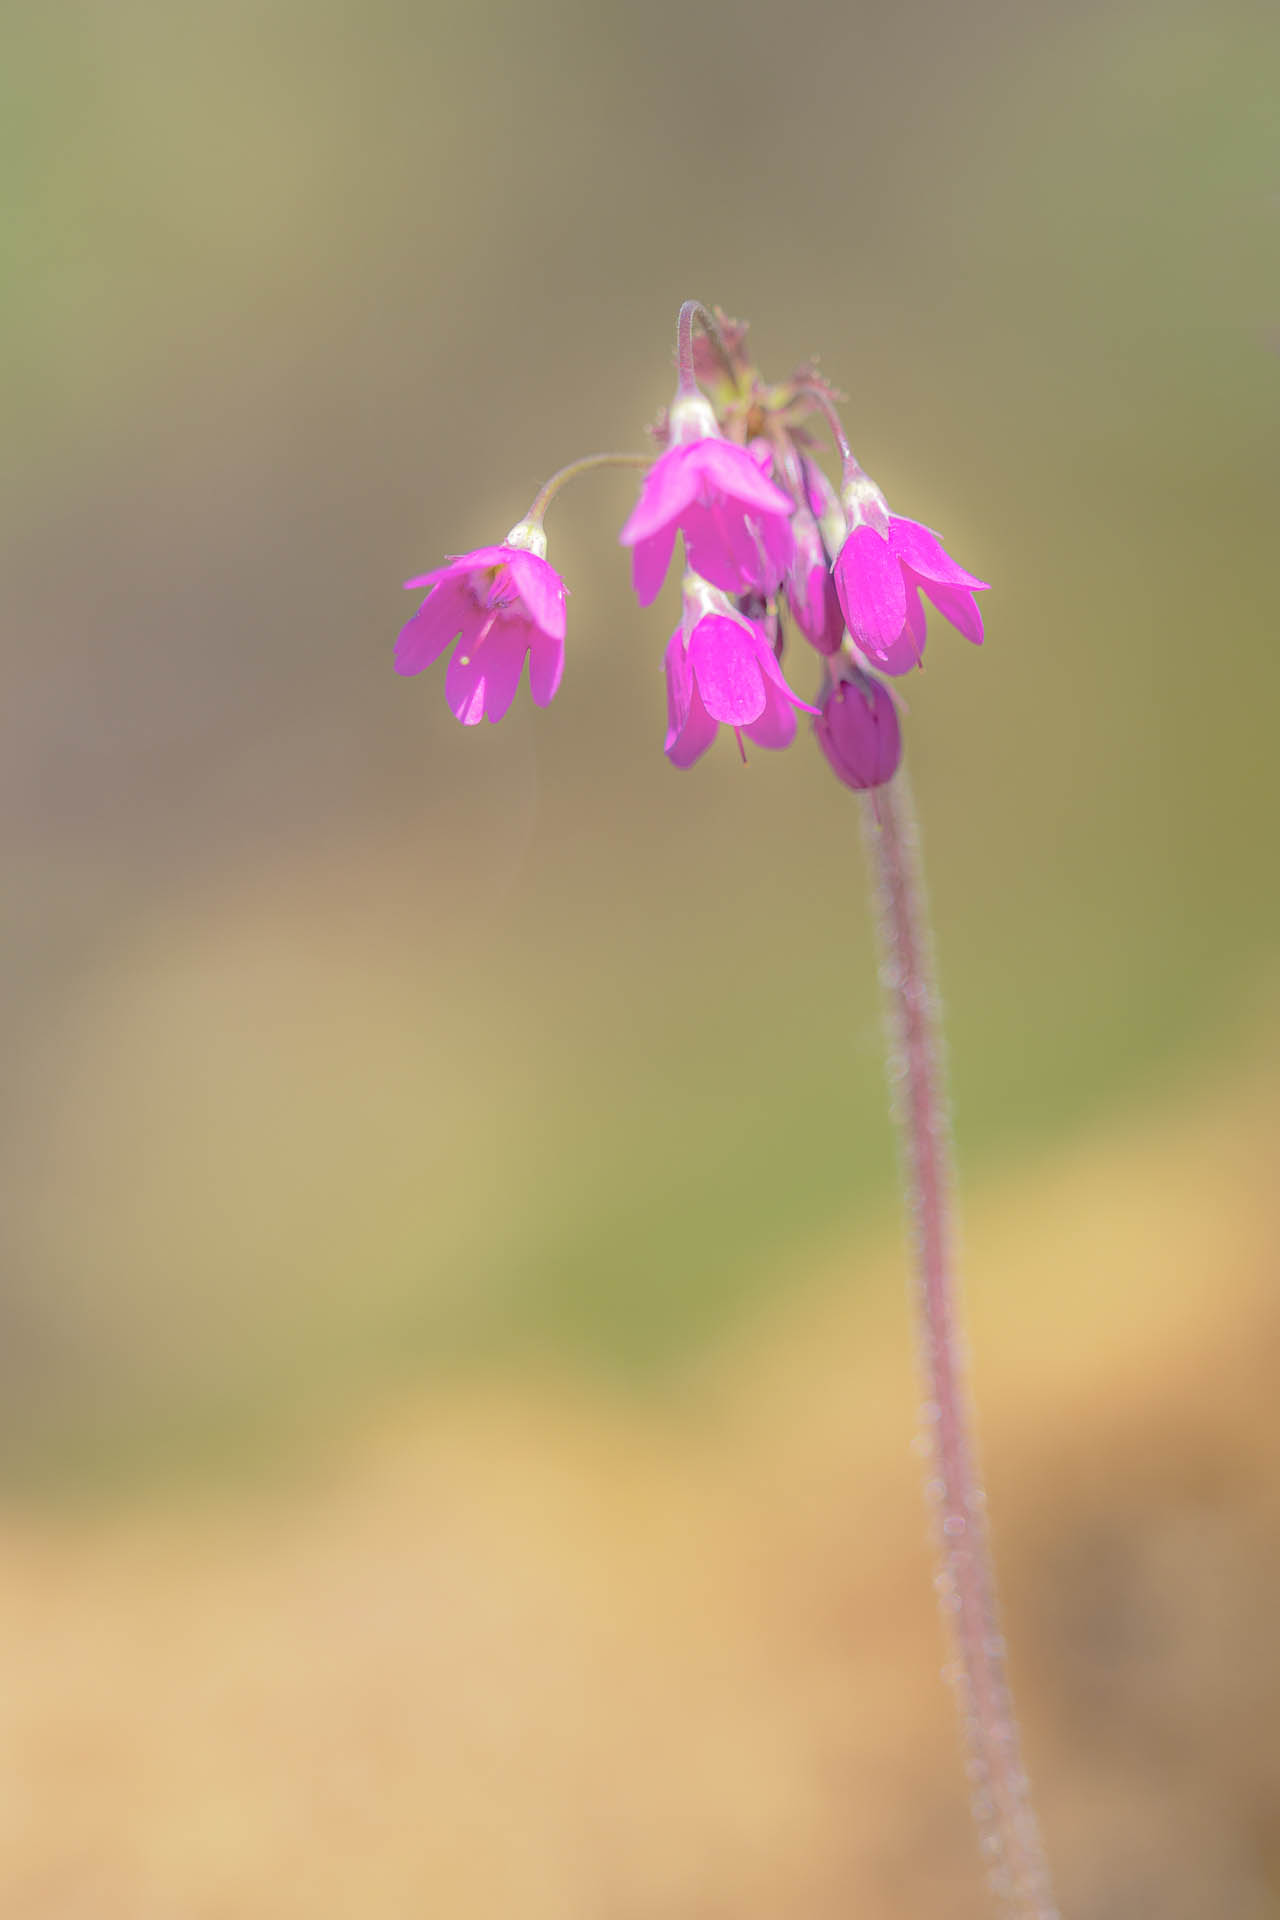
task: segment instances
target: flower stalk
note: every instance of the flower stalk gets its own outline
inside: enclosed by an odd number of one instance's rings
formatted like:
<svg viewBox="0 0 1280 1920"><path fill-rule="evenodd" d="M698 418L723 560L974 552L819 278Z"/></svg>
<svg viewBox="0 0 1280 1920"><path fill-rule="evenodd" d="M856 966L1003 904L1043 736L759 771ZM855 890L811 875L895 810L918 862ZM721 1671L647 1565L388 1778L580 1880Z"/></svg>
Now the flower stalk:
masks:
<svg viewBox="0 0 1280 1920"><path fill-rule="evenodd" d="M540 488L524 518L524 524L540 525L549 504L564 484L582 474L605 468L646 468L652 465L655 457L653 453L603 452L582 457L559 469Z"/></svg>
<svg viewBox="0 0 1280 1920"><path fill-rule="evenodd" d="M716 316L702 302L691 300L683 303L678 315L676 354L677 376L677 400L700 396L694 357L694 328L699 324L711 342L730 379L736 379L736 370Z"/></svg>
<svg viewBox="0 0 1280 1920"><path fill-rule="evenodd" d="M972 1787L972 1806L993 1889L1016 1920L1058 1920L1046 1861L1030 1796L1000 1629L985 1499L979 1476L960 1325L952 1205L952 1150L938 1012L915 817L903 774L863 795L864 834L875 883L889 1042L889 1079L900 1143L913 1248L917 1339L926 1381L923 1423L930 1459L928 1491L935 1507L939 1563L936 1585L954 1649L953 1673Z"/></svg>

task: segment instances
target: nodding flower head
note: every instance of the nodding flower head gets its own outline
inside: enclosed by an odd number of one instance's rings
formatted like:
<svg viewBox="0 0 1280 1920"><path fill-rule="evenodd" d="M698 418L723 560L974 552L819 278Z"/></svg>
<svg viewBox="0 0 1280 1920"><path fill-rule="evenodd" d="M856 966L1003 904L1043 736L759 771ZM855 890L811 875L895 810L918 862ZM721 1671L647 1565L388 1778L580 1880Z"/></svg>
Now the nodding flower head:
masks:
<svg viewBox="0 0 1280 1920"><path fill-rule="evenodd" d="M447 702L464 726L500 719L510 706L528 657L532 699L545 707L557 692L563 667L566 589L545 556L544 511L566 482L581 474L617 465L643 468L640 495L619 535L631 550L634 587L642 606L657 598L681 534L685 574L682 618L665 654L669 725L664 748L674 765L688 767L704 753L722 725L763 748L784 748L795 736L797 709L814 713L821 748L842 781L857 789L881 785L892 776L903 750L897 708L873 670L896 675L919 663L926 637L925 599L975 644L983 638L975 594L986 584L958 566L927 527L894 514L852 453L836 403L841 398L812 363L780 383L767 382L750 361L746 325L687 301L677 321L677 391L657 430L658 452L590 454L552 473L502 544L473 550L405 584L428 592L396 643L396 670L416 674L456 644L444 679ZM787 682L780 663L793 628L824 658L822 708L807 707ZM843 473L839 495L815 458L815 422L828 432Z"/></svg>
<svg viewBox="0 0 1280 1920"><path fill-rule="evenodd" d="M725 593L773 592L791 560L793 502L765 473L749 449L722 437L709 403L697 393L677 398L668 417L672 443L647 473L639 500L621 531L620 542L633 549L633 584L640 605L647 606L656 598L668 571L677 531L683 532L689 567Z"/></svg>
<svg viewBox="0 0 1280 1920"><path fill-rule="evenodd" d="M921 592L964 637L979 645L983 638L983 622L974 594L988 585L953 562L934 532L911 520L890 514L884 532L866 520L853 525L835 562L834 580L847 627L857 645L869 661L891 675L905 672L920 663L926 639L926 614L920 598Z"/></svg>
<svg viewBox="0 0 1280 1920"><path fill-rule="evenodd" d="M764 748L782 749L796 736L796 708L817 713L796 695L785 680L764 627L731 605L724 593L692 573L686 574L682 623L671 636L665 657L669 724L664 751L675 766L690 767L711 744L721 723L733 727L744 758L743 737Z"/></svg>
<svg viewBox="0 0 1280 1920"><path fill-rule="evenodd" d="M446 700L464 726L501 719L511 705L527 654L531 694L537 706L547 706L557 691L564 666L565 586L545 557L545 538L539 526L522 521L503 544L453 556L445 566L405 582L407 589L430 588L425 601L399 634L395 652L396 672L412 676L434 663L455 638L461 637L446 674Z"/></svg>
<svg viewBox="0 0 1280 1920"><path fill-rule="evenodd" d="M896 771L902 757L902 740L896 704L888 688L874 676L850 667L846 675L829 684L813 731L830 766L844 784L858 791L885 785Z"/></svg>

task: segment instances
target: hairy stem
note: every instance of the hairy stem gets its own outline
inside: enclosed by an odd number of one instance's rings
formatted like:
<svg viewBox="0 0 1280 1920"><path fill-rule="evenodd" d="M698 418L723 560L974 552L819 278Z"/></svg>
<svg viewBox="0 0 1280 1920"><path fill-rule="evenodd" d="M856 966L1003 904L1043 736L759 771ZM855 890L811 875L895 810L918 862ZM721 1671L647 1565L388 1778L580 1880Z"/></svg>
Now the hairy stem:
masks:
<svg viewBox="0 0 1280 1920"><path fill-rule="evenodd" d="M937 1005L914 813L902 774L893 782L864 794L865 837L876 877L882 964L890 1037L890 1083L901 1146L912 1235L918 1340L927 1382L924 1421L931 1458L929 1492L936 1508L939 1565L936 1585L953 1644L953 1672L969 1766L975 1819L993 1887L1016 1920L1058 1920L1022 1758L999 1624L985 1500L978 1474L963 1356L953 1242L951 1143Z"/></svg>
<svg viewBox="0 0 1280 1920"><path fill-rule="evenodd" d="M700 301L683 302L678 316L676 358L678 380L677 395L684 398L699 393L693 358L693 340L695 324L699 324L710 339L731 380L736 382L737 374L716 318Z"/></svg>
<svg viewBox="0 0 1280 1920"><path fill-rule="evenodd" d="M565 483L583 473L608 467L649 467L656 457L653 453L625 453L605 452L582 457L557 471L540 488L525 517L526 522L539 524L551 500Z"/></svg>

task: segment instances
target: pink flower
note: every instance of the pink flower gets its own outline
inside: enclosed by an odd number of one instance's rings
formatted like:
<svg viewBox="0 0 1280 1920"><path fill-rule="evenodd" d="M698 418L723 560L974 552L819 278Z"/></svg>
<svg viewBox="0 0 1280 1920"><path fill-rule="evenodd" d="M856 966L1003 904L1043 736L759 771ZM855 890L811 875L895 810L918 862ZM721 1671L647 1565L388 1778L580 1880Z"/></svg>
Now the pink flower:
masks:
<svg viewBox="0 0 1280 1920"><path fill-rule="evenodd" d="M865 519L850 531L836 559L834 573L837 593L850 634L866 657L889 674L900 674L919 664L926 639L926 615L919 596L921 591L959 632L977 645L983 638L982 617L973 594L989 585L959 567L946 552L936 535L919 523L890 514L885 533Z"/></svg>
<svg viewBox="0 0 1280 1920"><path fill-rule="evenodd" d="M791 499L765 475L751 451L720 437L705 401L705 417L687 400L672 408L672 429L677 438L646 474L640 498L621 532L620 543L633 548L633 583L641 606L651 605L661 588L669 566L677 531L683 532L689 568L727 593L772 592L781 580L792 554Z"/></svg>
<svg viewBox="0 0 1280 1920"><path fill-rule="evenodd" d="M887 687L874 677L854 668L849 677L840 679L827 689L814 729L821 749L835 773L849 787L862 791L885 784L894 775L902 756L901 732L895 702Z"/></svg>
<svg viewBox="0 0 1280 1920"><path fill-rule="evenodd" d="M796 729L795 708L817 713L798 698L786 682L762 626L731 608L724 595L693 576L687 576L683 623L672 636L665 655L669 725L664 749L674 765L688 768L710 746L721 723L733 727L741 750L743 735L762 747L781 750L792 742Z"/></svg>
<svg viewBox="0 0 1280 1920"><path fill-rule="evenodd" d="M821 522L833 508L838 515L840 508L829 482L813 461L805 459L797 463L803 495L796 504L792 520L794 552L786 577L787 600L797 627L818 651L829 656L840 649L845 626Z"/></svg>
<svg viewBox="0 0 1280 1920"><path fill-rule="evenodd" d="M530 691L537 705L546 707L557 692L564 664L565 588L559 574L545 561L545 539L540 528L521 523L502 544L452 557L446 566L405 582L407 588L431 588L421 607L403 628L395 646L395 671L412 676L433 663L459 634L462 640L448 665L445 696L458 721L470 726L484 717L495 723L508 711L528 654Z"/></svg>

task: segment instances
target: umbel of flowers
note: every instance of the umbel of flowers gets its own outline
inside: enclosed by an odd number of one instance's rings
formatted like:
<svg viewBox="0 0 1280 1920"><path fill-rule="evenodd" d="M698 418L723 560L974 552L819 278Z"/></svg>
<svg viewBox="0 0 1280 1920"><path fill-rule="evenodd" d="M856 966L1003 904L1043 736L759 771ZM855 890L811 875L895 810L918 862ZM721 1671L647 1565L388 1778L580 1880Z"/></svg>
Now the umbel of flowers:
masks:
<svg viewBox="0 0 1280 1920"><path fill-rule="evenodd" d="M452 647L445 678L446 699L463 725L499 720L511 706L527 656L530 692L539 707L554 698L564 668L566 587L547 557L544 511L563 483L581 473L609 466L644 467L639 497L618 538L631 552L634 590L642 607L655 601L669 573L679 536L683 551L682 611L665 653L668 717L665 751L674 766L689 767L707 751L721 727L731 728L744 759L747 742L773 750L791 745L802 710L831 769L848 786L866 791L890 781L903 755L898 703L887 682L921 663L927 635L926 602L968 640L980 644L984 629L975 594L987 585L952 561L935 532L895 513L852 455L833 391L811 365L778 386L764 381L746 354L746 327L689 301L678 315L676 395L655 429L651 454L592 454L555 473L502 543L461 554L405 584L427 595L396 641L398 673L418 674ZM795 691L783 669L792 629L820 672L813 705ZM821 434L829 434L842 469L838 493L816 458Z"/></svg>

